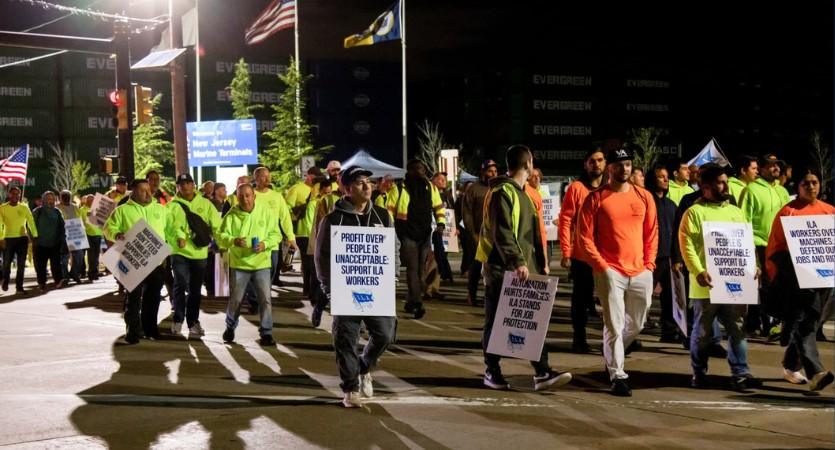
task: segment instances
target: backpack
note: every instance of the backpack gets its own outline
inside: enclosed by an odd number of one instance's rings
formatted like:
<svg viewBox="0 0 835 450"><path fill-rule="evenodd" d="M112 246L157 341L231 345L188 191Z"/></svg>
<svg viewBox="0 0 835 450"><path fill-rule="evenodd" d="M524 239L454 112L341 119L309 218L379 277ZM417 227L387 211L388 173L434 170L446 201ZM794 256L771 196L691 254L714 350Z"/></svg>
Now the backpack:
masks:
<svg viewBox="0 0 835 450"><path fill-rule="evenodd" d="M181 202L177 201L176 203L182 207L184 211L188 225L192 233L191 239L195 246L200 248L208 246L212 241L212 231L210 227L200 216L195 213L191 212L188 206Z"/></svg>

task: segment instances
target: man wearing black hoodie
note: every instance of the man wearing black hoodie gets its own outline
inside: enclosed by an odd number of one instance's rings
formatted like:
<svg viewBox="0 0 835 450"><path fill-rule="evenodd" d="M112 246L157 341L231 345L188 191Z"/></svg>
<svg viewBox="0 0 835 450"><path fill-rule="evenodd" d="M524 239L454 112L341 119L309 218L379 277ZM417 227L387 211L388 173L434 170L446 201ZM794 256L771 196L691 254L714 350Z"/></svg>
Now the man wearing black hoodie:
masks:
<svg viewBox="0 0 835 450"><path fill-rule="evenodd" d="M525 145L514 145L507 150L508 175L496 177L490 181L490 190L485 200L485 215L482 225L476 258L484 264L486 291L484 308L485 314L482 341L486 370L483 380L484 385L493 389L509 389L510 385L502 375L499 355L491 354L487 350L498 305L505 271L513 271L521 281L526 281L530 274L544 275L545 257L536 209L524 187L534 167L532 152ZM540 359L531 363L535 370L534 389L538 391L553 386L562 386L572 379L571 373L562 373L552 370L549 365L547 348L544 344Z"/></svg>
<svg viewBox="0 0 835 450"><path fill-rule="evenodd" d="M344 392L343 405L349 408L362 406L362 397L369 398L373 397L372 379L370 371L375 365L379 357L392 341L395 333L396 317L382 316L334 316L332 329L337 365L341 381L340 386ZM356 166L350 166L340 173L340 183L348 194L336 202L334 210L326 216L319 226L316 243L315 264L317 275L324 295L330 300L331 296L330 275L330 252L331 226L392 227L390 216L384 208L371 204L372 187L368 178L373 173ZM369 335L368 341L361 355L356 352L362 323L364 323Z"/></svg>

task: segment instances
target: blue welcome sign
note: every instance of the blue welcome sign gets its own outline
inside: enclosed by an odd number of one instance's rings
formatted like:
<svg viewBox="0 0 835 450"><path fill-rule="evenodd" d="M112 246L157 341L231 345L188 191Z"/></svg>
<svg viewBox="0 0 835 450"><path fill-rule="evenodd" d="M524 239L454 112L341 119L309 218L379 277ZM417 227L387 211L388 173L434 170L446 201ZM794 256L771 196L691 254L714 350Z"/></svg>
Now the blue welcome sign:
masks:
<svg viewBox="0 0 835 450"><path fill-rule="evenodd" d="M205 122L187 122L187 142L189 167L215 166L235 166L251 164L257 164L258 160L257 148L257 129L255 119L246 119L242 120L213 121Z"/></svg>

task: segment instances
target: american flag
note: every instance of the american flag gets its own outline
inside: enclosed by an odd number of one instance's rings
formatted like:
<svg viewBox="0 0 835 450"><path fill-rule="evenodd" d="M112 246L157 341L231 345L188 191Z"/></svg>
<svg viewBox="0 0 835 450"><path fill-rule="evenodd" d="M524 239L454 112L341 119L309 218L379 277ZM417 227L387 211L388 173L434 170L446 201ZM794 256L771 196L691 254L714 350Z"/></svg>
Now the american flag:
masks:
<svg viewBox="0 0 835 450"><path fill-rule="evenodd" d="M251 45L259 43L280 30L294 27L296 22L296 0L275 0L269 4L250 27L246 31L245 37L247 45Z"/></svg>
<svg viewBox="0 0 835 450"><path fill-rule="evenodd" d="M22 146L6 159L0 160L0 184L8 185L10 181L15 180L25 183L28 163L29 144Z"/></svg>

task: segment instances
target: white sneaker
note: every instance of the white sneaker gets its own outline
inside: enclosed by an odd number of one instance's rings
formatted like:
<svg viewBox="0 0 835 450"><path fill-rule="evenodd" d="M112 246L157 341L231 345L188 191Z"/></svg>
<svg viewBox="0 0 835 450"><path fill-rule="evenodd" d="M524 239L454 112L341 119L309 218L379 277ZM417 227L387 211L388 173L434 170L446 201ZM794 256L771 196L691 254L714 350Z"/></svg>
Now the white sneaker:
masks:
<svg viewBox="0 0 835 450"><path fill-rule="evenodd" d="M373 379L370 372L365 374L360 374L359 378L360 386L360 392L363 398L373 398L374 394L373 387Z"/></svg>
<svg viewBox="0 0 835 450"><path fill-rule="evenodd" d="M801 372L797 371L792 371L789 369L783 368L783 378L790 383L795 384L807 384L808 380Z"/></svg>
<svg viewBox="0 0 835 450"><path fill-rule="evenodd" d="M201 337L205 335L205 332L199 322L198 322L193 325L193 326L189 328L189 336L192 337Z"/></svg>
<svg viewBox="0 0 835 450"><path fill-rule="evenodd" d="M344 407L349 408L361 408L363 405L361 397L359 392L345 392L342 403Z"/></svg>
<svg viewBox="0 0 835 450"><path fill-rule="evenodd" d="M174 335L180 335L182 331L183 322L173 322L171 326L171 333Z"/></svg>
<svg viewBox="0 0 835 450"><path fill-rule="evenodd" d="M542 376L534 376L534 390L539 391L551 387L557 387L562 386L568 383L572 380L572 374L568 372L563 372L549 371L548 373Z"/></svg>

